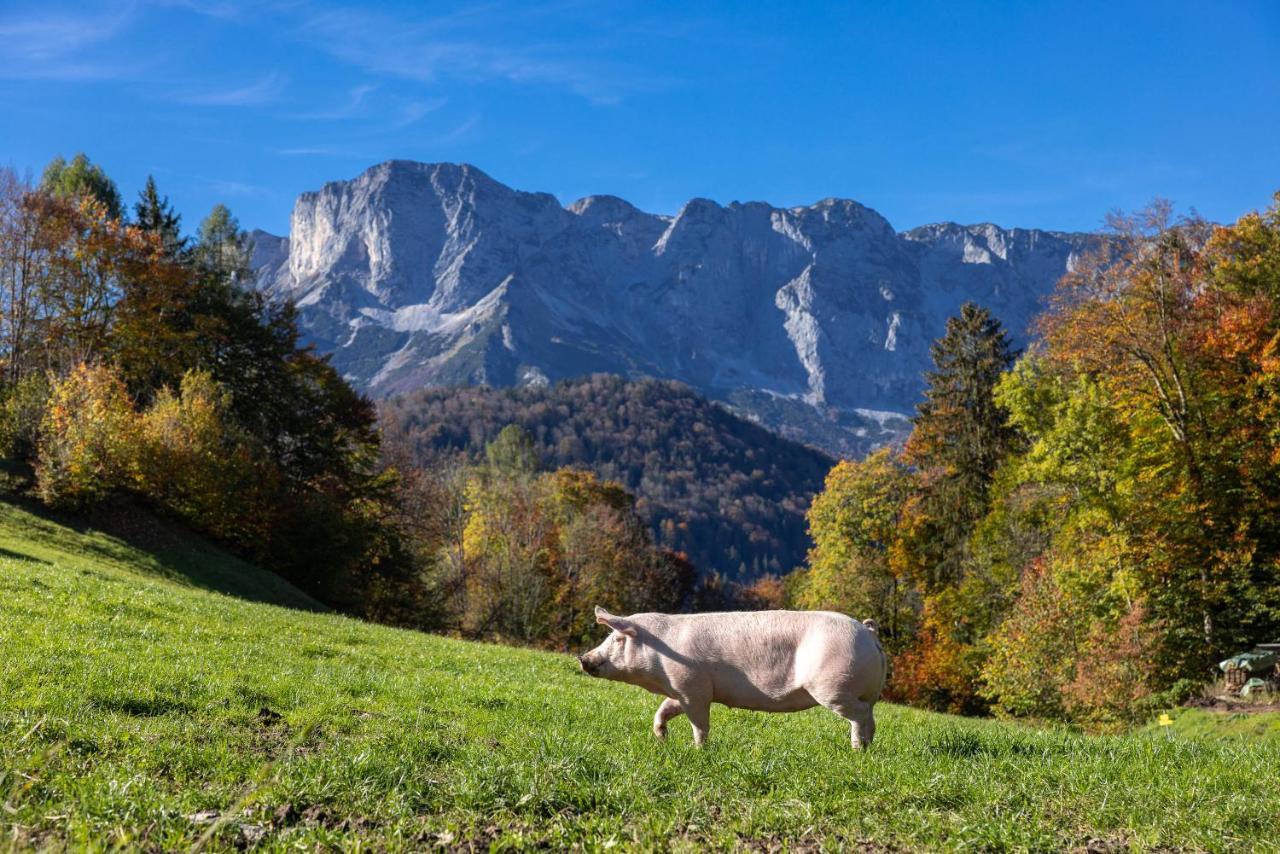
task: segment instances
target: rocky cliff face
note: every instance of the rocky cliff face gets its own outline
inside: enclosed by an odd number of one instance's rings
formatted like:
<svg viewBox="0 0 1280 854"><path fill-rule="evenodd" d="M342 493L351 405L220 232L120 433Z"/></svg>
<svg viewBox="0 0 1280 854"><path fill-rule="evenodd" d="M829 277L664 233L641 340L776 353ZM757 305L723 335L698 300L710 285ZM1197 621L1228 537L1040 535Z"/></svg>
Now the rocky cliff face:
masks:
<svg viewBox="0 0 1280 854"><path fill-rule="evenodd" d="M1048 291L1092 240L1088 235L950 224L930 225L899 234L878 213L853 201L830 199L799 209L692 199L674 216L650 215L613 196L592 196L564 208L550 195L512 190L472 166L391 161L298 197L288 239L255 232L255 265L261 287L298 303L305 332L352 381L375 396L447 384L531 385L596 372L678 379L790 435L839 453L857 453L899 435L922 390L930 345L964 300L992 308L1019 341Z"/></svg>

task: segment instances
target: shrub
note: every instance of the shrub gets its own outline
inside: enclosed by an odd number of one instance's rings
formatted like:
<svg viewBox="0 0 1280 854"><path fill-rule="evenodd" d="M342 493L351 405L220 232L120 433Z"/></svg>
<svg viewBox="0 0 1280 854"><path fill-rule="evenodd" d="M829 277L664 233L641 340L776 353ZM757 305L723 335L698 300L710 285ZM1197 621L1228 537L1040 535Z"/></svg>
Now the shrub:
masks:
<svg viewBox="0 0 1280 854"><path fill-rule="evenodd" d="M65 377L54 381L40 426L36 470L38 496L52 506L83 507L98 501L113 491L126 487L134 480L137 463L137 419L124 384L112 367L80 363Z"/></svg>
<svg viewBox="0 0 1280 854"><path fill-rule="evenodd" d="M41 422L49 399L50 389L49 378L42 374L34 373L19 380L15 385L5 388L0 399L0 457L28 461L34 457L38 443Z"/></svg>
<svg viewBox="0 0 1280 854"><path fill-rule="evenodd" d="M1146 606L1139 601L1116 620L1096 620L1091 627L1076 667L1075 679L1063 689L1068 709L1073 717L1103 723L1122 723L1139 719L1148 712L1153 693L1154 670L1152 663L1156 658L1163 628L1159 622L1149 621Z"/></svg>
<svg viewBox="0 0 1280 854"><path fill-rule="evenodd" d="M251 550L261 548L270 529L272 499L279 478L254 441L234 424L229 412L229 395L205 372L189 371L183 378L178 395L162 388L152 405L140 416L140 485L143 492L160 505L212 535Z"/></svg>
<svg viewBox="0 0 1280 854"><path fill-rule="evenodd" d="M993 702L997 712L1018 716L1061 718L1064 713L1063 688L1072 680L1078 655L1077 627L1081 618L1068 593L1060 584L1049 561L1037 559L1024 571L1020 593L1011 612L990 639L991 654L982 670L983 696Z"/></svg>

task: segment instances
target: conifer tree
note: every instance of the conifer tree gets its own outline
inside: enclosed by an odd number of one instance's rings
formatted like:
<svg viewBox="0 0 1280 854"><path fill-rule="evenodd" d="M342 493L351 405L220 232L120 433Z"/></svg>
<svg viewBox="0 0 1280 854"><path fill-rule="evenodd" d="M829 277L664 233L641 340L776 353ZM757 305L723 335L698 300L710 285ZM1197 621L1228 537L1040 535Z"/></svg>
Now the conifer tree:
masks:
<svg viewBox="0 0 1280 854"><path fill-rule="evenodd" d="M989 488L996 468L1013 447L1017 435L994 396L995 385L1018 356L999 322L987 310L966 302L959 315L948 320L946 333L931 348L935 369L927 375L926 397L913 421L914 427L906 448L906 460L921 469L923 489L912 515L918 540L914 549L914 571L928 591L955 582L961 575L962 548L975 523L987 510Z"/></svg>
<svg viewBox="0 0 1280 854"><path fill-rule="evenodd" d="M913 420L914 429L908 447L909 458L945 467L947 475L966 481L976 499L985 499L986 489L997 466L1010 449L1015 435L1006 414L994 399L994 389L1002 374L1011 367L1017 356L1001 323L986 310L970 302L962 306L959 316L948 319L946 333L931 347L935 370L926 374L928 386L925 398Z"/></svg>
<svg viewBox="0 0 1280 854"><path fill-rule="evenodd" d="M167 254L174 259L180 258L186 248L186 241L181 235L180 227L181 217L172 207L167 197L161 198L159 194L153 177L149 175L145 187L139 194L139 198L134 207L135 223L139 228L158 234L163 242Z"/></svg>

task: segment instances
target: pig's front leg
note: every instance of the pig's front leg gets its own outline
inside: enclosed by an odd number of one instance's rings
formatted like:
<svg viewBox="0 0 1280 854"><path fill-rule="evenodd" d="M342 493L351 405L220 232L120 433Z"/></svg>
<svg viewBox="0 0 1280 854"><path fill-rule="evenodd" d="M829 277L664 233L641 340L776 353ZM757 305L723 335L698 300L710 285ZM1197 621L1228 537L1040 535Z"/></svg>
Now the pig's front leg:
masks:
<svg viewBox="0 0 1280 854"><path fill-rule="evenodd" d="M679 702L667 697L659 707L655 714L653 722L653 732L658 739L665 740L667 736L667 722L685 712Z"/></svg>
<svg viewBox="0 0 1280 854"><path fill-rule="evenodd" d="M684 704L684 711L688 716L692 725L695 745L701 747L705 745L709 736L710 720L710 699L703 700L692 698Z"/></svg>

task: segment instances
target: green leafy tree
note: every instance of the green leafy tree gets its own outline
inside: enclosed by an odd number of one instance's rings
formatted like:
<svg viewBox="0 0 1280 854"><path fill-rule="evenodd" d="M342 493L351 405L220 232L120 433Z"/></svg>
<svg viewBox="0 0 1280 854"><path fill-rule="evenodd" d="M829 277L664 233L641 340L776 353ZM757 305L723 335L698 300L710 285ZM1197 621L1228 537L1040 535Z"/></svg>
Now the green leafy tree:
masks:
<svg viewBox="0 0 1280 854"><path fill-rule="evenodd" d="M485 455L490 467L496 471L511 476L530 476L538 471L541 464L532 436L528 431L516 424L508 424L485 449Z"/></svg>
<svg viewBox="0 0 1280 854"><path fill-rule="evenodd" d="M225 205L217 203L200 225L195 246L195 257L200 266L234 284L246 283L252 276L249 266L251 243L246 233L241 230L238 222Z"/></svg>
<svg viewBox="0 0 1280 854"><path fill-rule="evenodd" d="M802 587L792 593L798 605L806 609L837 610L862 619L874 618L882 628L882 636L891 650L899 647L911 634L914 612L913 592L893 570L890 559L905 501L913 485L911 473L892 451L884 448L861 461L841 461L829 472L822 492L815 498L808 514L809 529L813 542Z"/></svg>
<svg viewBox="0 0 1280 854"><path fill-rule="evenodd" d="M84 153L79 153L69 162L60 156L53 159L45 168L40 183L40 189L57 197L70 199L91 198L100 203L110 219L119 220L124 216L121 196L117 187L100 166L92 163Z"/></svg>

